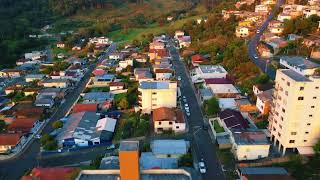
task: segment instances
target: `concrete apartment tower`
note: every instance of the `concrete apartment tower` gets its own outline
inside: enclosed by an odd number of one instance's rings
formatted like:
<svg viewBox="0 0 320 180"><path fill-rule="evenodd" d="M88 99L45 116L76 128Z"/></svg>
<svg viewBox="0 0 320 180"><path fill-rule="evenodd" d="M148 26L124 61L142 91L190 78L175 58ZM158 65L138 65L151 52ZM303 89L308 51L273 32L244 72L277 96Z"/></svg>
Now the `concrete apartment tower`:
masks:
<svg viewBox="0 0 320 180"><path fill-rule="evenodd" d="M139 160L139 142L137 141L121 141L119 149L120 172L120 180L138 180L140 179Z"/></svg>
<svg viewBox="0 0 320 180"><path fill-rule="evenodd" d="M312 152L312 147L320 138L320 76L305 76L291 69L282 69L277 71L275 82L275 90L273 96L272 108L269 118L269 126L268 128L271 134L271 138L274 144L278 146L280 152L282 148L282 154L284 155L287 149L298 150L300 154L307 154Z"/></svg>

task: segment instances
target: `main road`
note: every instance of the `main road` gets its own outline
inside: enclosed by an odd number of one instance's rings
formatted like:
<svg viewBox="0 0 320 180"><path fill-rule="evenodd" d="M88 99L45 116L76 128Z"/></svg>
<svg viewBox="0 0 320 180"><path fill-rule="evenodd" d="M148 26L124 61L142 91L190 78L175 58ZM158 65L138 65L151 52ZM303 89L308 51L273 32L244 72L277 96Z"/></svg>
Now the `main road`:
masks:
<svg viewBox="0 0 320 180"><path fill-rule="evenodd" d="M191 138L191 144L194 151L196 153L197 161L200 161L200 158L204 160L207 170L206 174L202 174L202 178L205 180L221 180L225 179L224 174L222 171L221 165L218 159L216 151L216 147L212 141L208 132L202 129L202 127L204 124L204 119L201 108L198 103L196 95L189 78L189 74L185 67L184 63L180 59L179 53L172 43L170 43L168 49L169 47L170 54L172 58L172 62L175 69L176 76L181 76L180 87L182 96L186 96L187 102L190 108L190 112L191 116L187 117L187 121L189 129L188 133Z"/></svg>
<svg viewBox="0 0 320 180"><path fill-rule="evenodd" d="M28 170L34 167L39 166L39 161L38 163L37 157L40 151L40 144L38 139L32 139L26 147L18 154L12 158L7 160L0 161L0 180L13 180L18 179ZM95 67L95 63L89 66L88 70L76 87L65 97L65 101L51 117L48 122L45 126L42 132L45 133L50 133L52 130L52 123L57 120L63 118L77 100L80 94L84 89L90 78L90 76ZM104 55L98 58L99 62L107 56L117 48L116 44L111 44Z"/></svg>
<svg viewBox="0 0 320 180"><path fill-rule="evenodd" d="M261 69L261 71L265 72L270 78L274 79L275 77L276 71L272 68L268 68L268 61L259 57L258 58L257 50L258 49L256 49L259 43L261 37L264 31L267 29L268 25L270 22L274 17L279 10L280 6L284 4L285 1L283 0L278 0L272 11L268 16L266 20L262 25L262 26L258 28L257 32L259 31L259 33L257 33L254 36L250 41L248 44L248 51L250 59Z"/></svg>

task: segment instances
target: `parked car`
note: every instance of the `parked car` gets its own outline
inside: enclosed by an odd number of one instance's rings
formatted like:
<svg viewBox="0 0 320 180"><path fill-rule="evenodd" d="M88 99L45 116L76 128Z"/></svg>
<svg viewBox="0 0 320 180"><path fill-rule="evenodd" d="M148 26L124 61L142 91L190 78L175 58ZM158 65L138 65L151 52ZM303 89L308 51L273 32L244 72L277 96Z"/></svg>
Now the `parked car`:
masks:
<svg viewBox="0 0 320 180"><path fill-rule="evenodd" d="M109 150L115 149L115 145L113 144L112 143L109 147L108 145L106 149Z"/></svg>
<svg viewBox="0 0 320 180"><path fill-rule="evenodd" d="M36 139L41 139L41 135L39 134L38 134L34 136Z"/></svg>
<svg viewBox="0 0 320 180"><path fill-rule="evenodd" d="M201 161L199 163L199 170L201 174L202 174L206 173L206 169L205 164L202 158Z"/></svg>
<svg viewBox="0 0 320 180"><path fill-rule="evenodd" d="M179 76L177 77L178 81L181 81L181 77Z"/></svg>

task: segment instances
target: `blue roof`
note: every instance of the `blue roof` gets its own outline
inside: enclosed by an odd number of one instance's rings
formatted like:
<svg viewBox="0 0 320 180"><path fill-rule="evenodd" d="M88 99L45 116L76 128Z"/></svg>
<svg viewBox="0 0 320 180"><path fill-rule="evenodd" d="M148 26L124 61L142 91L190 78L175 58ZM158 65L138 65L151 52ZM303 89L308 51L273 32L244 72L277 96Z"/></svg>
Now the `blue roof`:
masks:
<svg viewBox="0 0 320 180"><path fill-rule="evenodd" d="M244 168L239 168L240 172L243 174L281 174L285 175L289 173L283 168L281 167L262 167L258 168L250 167L246 167Z"/></svg>
<svg viewBox="0 0 320 180"><path fill-rule="evenodd" d="M152 82L144 81L140 83L140 88L143 89L169 89L169 82Z"/></svg>

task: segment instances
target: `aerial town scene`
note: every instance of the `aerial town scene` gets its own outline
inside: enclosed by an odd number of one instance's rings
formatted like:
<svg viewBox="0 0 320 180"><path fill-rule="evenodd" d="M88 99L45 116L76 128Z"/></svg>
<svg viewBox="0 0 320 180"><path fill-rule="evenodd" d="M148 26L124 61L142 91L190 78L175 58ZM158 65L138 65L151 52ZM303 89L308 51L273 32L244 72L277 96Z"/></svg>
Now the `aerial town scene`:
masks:
<svg viewBox="0 0 320 180"><path fill-rule="evenodd" d="M0 0L0 180L320 180L320 0L26 0Z"/></svg>

